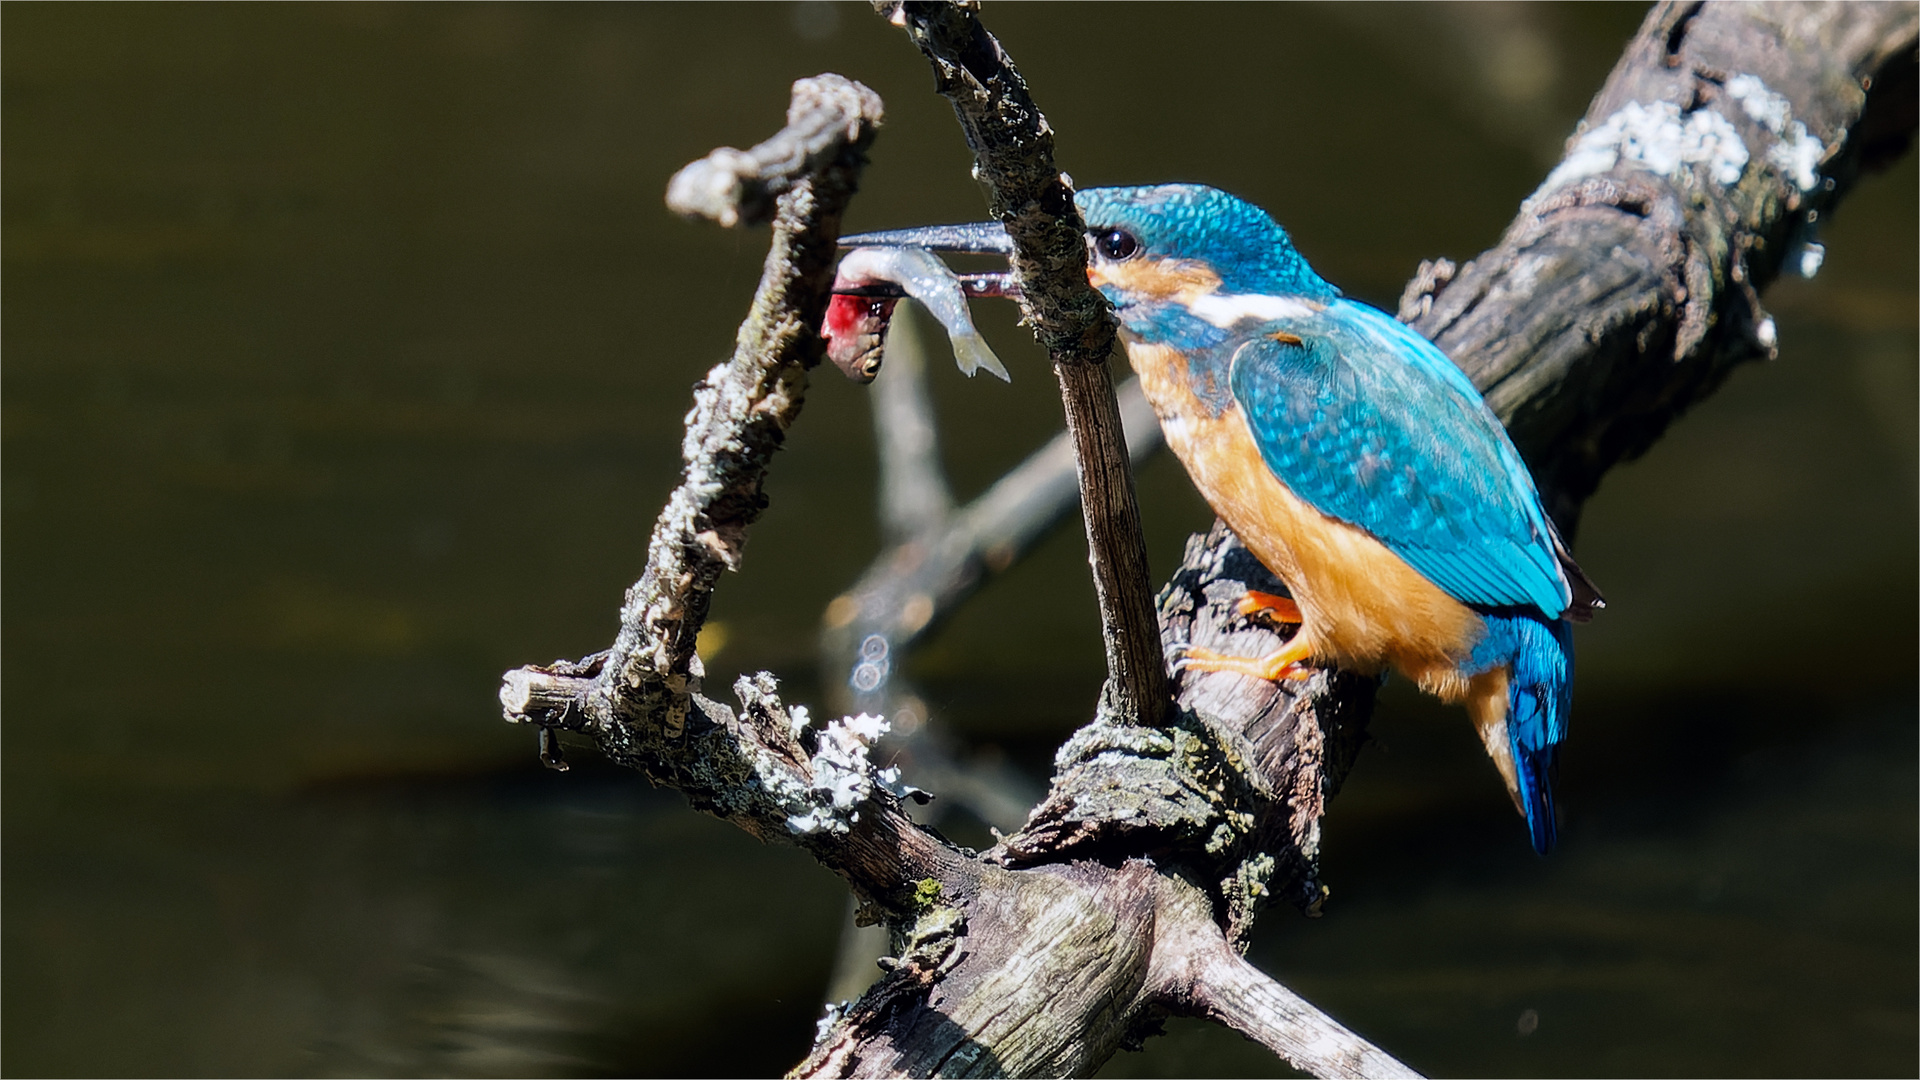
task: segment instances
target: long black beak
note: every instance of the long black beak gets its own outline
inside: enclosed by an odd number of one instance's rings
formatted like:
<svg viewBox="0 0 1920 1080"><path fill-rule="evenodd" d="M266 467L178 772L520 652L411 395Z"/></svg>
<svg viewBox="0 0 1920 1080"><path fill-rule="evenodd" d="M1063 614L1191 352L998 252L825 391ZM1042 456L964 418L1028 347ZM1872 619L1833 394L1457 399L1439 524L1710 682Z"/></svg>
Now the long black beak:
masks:
<svg viewBox="0 0 1920 1080"><path fill-rule="evenodd" d="M870 247L914 247L936 252L1012 255L1012 239L998 222L968 224L929 226L872 232L841 237L838 245L843 248ZM1019 294L1009 271L978 273L963 273L955 275L964 294L970 297L1017 298ZM904 290L888 281L874 284L836 289L837 294L881 298L903 296Z"/></svg>
<svg viewBox="0 0 1920 1080"><path fill-rule="evenodd" d="M945 252L1010 255L1014 252L1011 238L1000 223L989 222L955 225L929 226L873 232L841 237L838 244L844 248L880 246L916 247L938 252Z"/></svg>

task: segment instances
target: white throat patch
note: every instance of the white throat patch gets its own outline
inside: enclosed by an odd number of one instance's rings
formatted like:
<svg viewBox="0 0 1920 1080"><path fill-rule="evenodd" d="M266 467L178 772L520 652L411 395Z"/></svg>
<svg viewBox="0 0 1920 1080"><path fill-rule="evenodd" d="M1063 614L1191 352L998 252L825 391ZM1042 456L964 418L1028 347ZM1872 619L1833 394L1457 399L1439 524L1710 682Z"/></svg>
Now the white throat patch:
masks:
<svg viewBox="0 0 1920 1080"><path fill-rule="evenodd" d="M1214 294L1200 296L1189 303L1188 308L1193 314L1219 328L1226 329L1246 319L1257 319L1264 321L1287 318L1310 318L1325 307L1296 297L1255 294Z"/></svg>

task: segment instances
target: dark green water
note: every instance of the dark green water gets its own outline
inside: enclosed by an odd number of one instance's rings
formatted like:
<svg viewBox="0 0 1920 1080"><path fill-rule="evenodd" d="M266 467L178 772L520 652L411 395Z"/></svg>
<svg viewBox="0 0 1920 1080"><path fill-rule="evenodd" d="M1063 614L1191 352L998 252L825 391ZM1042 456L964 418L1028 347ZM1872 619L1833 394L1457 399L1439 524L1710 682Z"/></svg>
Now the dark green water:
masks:
<svg viewBox="0 0 1920 1080"><path fill-rule="evenodd" d="M766 847L583 755L564 777L537 769L529 736L496 720L502 669L603 647L676 464L689 383L729 347L765 238L676 221L659 204L668 174L716 144L749 145L777 126L792 78L834 69L879 89L890 112L850 228L976 218L982 209L953 120L916 52L861 6L7 6L0 49L6 153L0 210L4 685L4 1071L9 1074L772 1074L803 1053L831 965L844 899L836 880L791 850ZM1578 550L1614 603L1582 636L1578 718L1566 757L1564 849L1536 860L1463 721L1406 693L1388 694L1370 747L1327 820L1325 918L1271 912L1253 949L1259 963L1420 1069L1465 1074L1913 1074L1916 1070L1916 265L1913 155L1834 215L1822 275L1774 288L1782 358L1744 371L1643 460L1613 474L1586 514ZM1083 184L1203 179L1270 207L1329 279L1387 305L1422 256L1469 257L1494 242L1640 19L1637 8L994 6L987 11L1059 132L1061 162ZM857 575L877 544L866 392L823 373L769 485L773 506L715 609L728 634L713 671L776 670L800 699L819 701L811 639L823 604ZM987 751L1034 763L1089 712L1101 671L1081 539L1066 529L979 599L913 661L936 714ZM1011 388L935 371L949 468L963 496L982 488L1058 425L1051 380L1007 312L983 312L984 327L1016 374ZM1273 1074L1274 1059L1228 1032L1184 1023L1106 1075ZM1140 476L1152 554L1163 572L1208 514L1165 458Z"/></svg>

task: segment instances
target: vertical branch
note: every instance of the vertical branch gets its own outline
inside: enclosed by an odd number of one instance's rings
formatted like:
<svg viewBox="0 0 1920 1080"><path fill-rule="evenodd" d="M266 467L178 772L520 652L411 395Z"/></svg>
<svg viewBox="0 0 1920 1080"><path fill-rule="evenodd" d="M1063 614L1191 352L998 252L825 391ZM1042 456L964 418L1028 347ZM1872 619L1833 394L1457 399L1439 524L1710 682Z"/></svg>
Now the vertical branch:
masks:
<svg viewBox="0 0 1920 1080"><path fill-rule="evenodd" d="M951 101L976 158L974 175L988 190L991 214L1006 227L1015 247L1011 268L1021 285L1023 314L1053 361L1061 388L1067 427L1076 449L1083 508L1109 673L1102 703L1103 714L1126 723L1158 723L1168 702L1167 672L1158 644L1144 545L1113 385L1106 364L1115 338L1105 301L1087 283L1084 225L1074 205L1071 182L1052 162L1052 132L999 43L981 25L971 5L884 0L877 7L901 25L934 66L939 91Z"/></svg>
<svg viewBox="0 0 1920 1080"><path fill-rule="evenodd" d="M936 422L926 383L926 349L917 303L904 299L896 306L887 349L887 363L872 388L872 404L880 474L880 517L886 542L896 544L945 523L954 502L941 466Z"/></svg>

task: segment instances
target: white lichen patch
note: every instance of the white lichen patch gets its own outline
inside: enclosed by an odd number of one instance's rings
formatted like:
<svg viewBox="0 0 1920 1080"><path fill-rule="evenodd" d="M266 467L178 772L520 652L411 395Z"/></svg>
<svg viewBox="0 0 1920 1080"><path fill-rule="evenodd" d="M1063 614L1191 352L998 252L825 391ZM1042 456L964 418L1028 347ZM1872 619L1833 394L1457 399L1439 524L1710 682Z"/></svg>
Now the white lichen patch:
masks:
<svg viewBox="0 0 1920 1080"><path fill-rule="evenodd" d="M891 794L900 799L912 799L922 803L930 801L929 793L903 781L901 771L898 767L889 767L876 772L876 781Z"/></svg>
<svg viewBox="0 0 1920 1080"><path fill-rule="evenodd" d="M816 749L810 761L811 783L807 800L811 805L803 812L788 816L787 827L795 834L825 833L843 836L859 818L857 807L872 795L874 777L869 752L872 743L891 728L885 719L865 713L829 723L818 735ZM898 770L893 770L893 782L898 783Z"/></svg>
<svg viewBox="0 0 1920 1080"><path fill-rule="evenodd" d="M1767 161L1793 182L1802 193L1813 191L1820 181L1818 166L1828 152L1825 144L1811 134L1802 122L1792 119L1792 108L1789 99L1769 89L1761 79L1748 73L1729 78L1725 85L1728 96L1739 102L1748 115L1777 137L1777 142L1768 150Z"/></svg>
<svg viewBox="0 0 1920 1080"><path fill-rule="evenodd" d="M837 1003L829 1002L824 1007L822 1017L816 1022L816 1033L813 1045L817 1049L830 1035L835 1025L841 1020L851 1003L844 1000Z"/></svg>
<svg viewBox="0 0 1920 1080"><path fill-rule="evenodd" d="M1823 244L1808 241L1803 243L1798 252L1794 268L1801 277L1808 279L1814 278L1823 264L1826 252Z"/></svg>
<svg viewBox="0 0 1920 1080"><path fill-rule="evenodd" d="M1791 118L1791 103L1783 96L1768 89L1762 80L1750 74L1739 74L1727 80L1725 87L1728 96L1739 102L1748 115L1776 134L1782 131Z"/></svg>
<svg viewBox="0 0 1920 1080"><path fill-rule="evenodd" d="M1768 151L1768 160L1793 182L1802 193L1812 192L1820 182L1817 168L1825 155L1825 145L1810 134L1801 122L1793 121L1777 143Z"/></svg>
<svg viewBox="0 0 1920 1080"><path fill-rule="evenodd" d="M1605 174L1624 162L1678 180L1694 167L1701 167L1712 181L1728 186L1737 183L1751 155L1733 125L1716 112L1701 109L1683 115L1676 104L1662 101L1649 104L1631 102L1582 135L1572 150L1538 190L1541 194L1587 176Z"/></svg>

